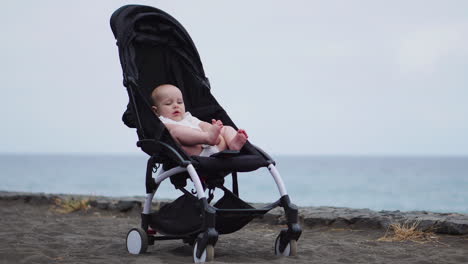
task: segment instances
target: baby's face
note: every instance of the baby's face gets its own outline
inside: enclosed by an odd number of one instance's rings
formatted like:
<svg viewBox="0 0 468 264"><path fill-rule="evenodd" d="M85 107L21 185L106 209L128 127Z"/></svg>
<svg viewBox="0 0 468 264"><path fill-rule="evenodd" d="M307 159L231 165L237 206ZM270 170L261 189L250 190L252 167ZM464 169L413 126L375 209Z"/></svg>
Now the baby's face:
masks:
<svg viewBox="0 0 468 264"><path fill-rule="evenodd" d="M182 94L180 90L176 87L172 85L164 85L157 88L155 92L156 92L156 106L154 109L158 115L177 121L179 121L183 119L185 112L185 107Z"/></svg>

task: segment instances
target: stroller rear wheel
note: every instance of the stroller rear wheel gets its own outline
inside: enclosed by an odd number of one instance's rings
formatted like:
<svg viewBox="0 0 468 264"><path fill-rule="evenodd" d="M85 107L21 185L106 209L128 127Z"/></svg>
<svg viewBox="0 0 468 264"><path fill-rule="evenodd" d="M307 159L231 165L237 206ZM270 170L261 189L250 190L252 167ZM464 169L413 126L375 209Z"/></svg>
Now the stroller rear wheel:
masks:
<svg viewBox="0 0 468 264"><path fill-rule="evenodd" d="M138 227L139 228L134 228L129 231L127 235L126 242L127 249L130 254L141 254L146 252L148 245L148 237L146 233L142 228Z"/></svg>
<svg viewBox="0 0 468 264"><path fill-rule="evenodd" d="M198 245L198 242L196 242L193 249L193 257L194 263L202 263L212 261L214 258L214 246L208 244L200 257L201 258L197 258L196 254Z"/></svg>
<svg viewBox="0 0 468 264"><path fill-rule="evenodd" d="M275 255L280 256L295 256L297 253L297 242L296 240L282 241L282 234L284 233L280 233L276 239L275 244L274 251L275 249ZM281 243L287 243L282 252L281 250Z"/></svg>

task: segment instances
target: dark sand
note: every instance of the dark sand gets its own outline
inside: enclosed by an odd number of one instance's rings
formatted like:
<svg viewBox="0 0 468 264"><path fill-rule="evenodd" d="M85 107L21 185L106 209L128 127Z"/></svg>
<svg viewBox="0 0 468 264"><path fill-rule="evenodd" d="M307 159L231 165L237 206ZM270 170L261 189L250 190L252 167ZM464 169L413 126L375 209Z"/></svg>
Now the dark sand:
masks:
<svg viewBox="0 0 468 264"><path fill-rule="evenodd" d="M0 201L0 263L170 263L192 263L192 248L179 240L169 241L157 241L154 246L149 246L147 254L135 256L128 254L125 247L125 237L129 229L139 225L138 212L120 214L94 209L88 211L63 214L52 211L50 205L25 203L23 200ZM413 242L380 242L376 240L385 234L385 230L375 229L367 229L355 230L347 228L342 229L326 227L305 228L301 238L298 243L298 257L278 258L273 253L274 240L282 227L255 222L233 234L220 236L215 249L215 263L419 263L468 263L468 236L437 235L438 240L434 242L419 243Z"/></svg>

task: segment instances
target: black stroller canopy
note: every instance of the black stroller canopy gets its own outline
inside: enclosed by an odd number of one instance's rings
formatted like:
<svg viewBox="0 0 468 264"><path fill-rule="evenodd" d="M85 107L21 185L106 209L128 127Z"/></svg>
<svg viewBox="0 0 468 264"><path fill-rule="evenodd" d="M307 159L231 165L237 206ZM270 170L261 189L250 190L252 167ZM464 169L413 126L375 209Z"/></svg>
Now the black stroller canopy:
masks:
<svg viewBox="0 0 468 264"><path fill-rule="evenodd" d="M118 45L131 45L131 41L152 43L155 45L165 45L170 47L182 57L185 58L187 63L192 66L193 72L200 76L204 77L204 71L197 51L189 35L180 23L170 15L161 10L152 7L136 5L128 5L122 7L115 11L111 18L111 27ZM138 72L134 69L128 69L134 76L137 79Z"/></svg>
<svg viewBox="0 0 468 264"><path fill-rule="evenodd" d="M161 10L152 7L136 5L127 5L116 10L112 16L110 23L119 48L119 54L124 76L124 84L134 95L135 106L131 99L122 119L128 127L137 128L139 138L159 138L165 126L155 117L150 108L152 103L150 99L150 95L154 88L165 83L172 84L180 88L184 97L186 110L190 112L201 120L208 121L212 118L219 119L228 125L235 126L222 108L211 94L209 82L205 75L198 52L190 36L181 24L173 17Z"/></svg>

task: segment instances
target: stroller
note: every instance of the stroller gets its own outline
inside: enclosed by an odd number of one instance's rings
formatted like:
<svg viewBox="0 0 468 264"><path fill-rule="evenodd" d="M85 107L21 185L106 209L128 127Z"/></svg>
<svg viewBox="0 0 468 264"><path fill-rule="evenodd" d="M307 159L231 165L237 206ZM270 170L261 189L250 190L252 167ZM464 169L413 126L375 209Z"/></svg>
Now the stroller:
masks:
<svg viewBox="0 0 468 264"><path fill-rule="evenodd" d="M193 246L193 259L195 263L210 261L214 259L214 248L220 234L228 234L239 230L256 217L260 217L272 209L283 206L287 221L287 228L280 231L274 245L275 255L291 256L296 254L298 240L302 231L298 221L298 208L291 202L281 177L275 166L275 161L266 153L248 141L240 151L224 150L208 157L196 156L189 156L171 136L165 126L151 110L150 96L153 89L162 84L173 84L182 90L186 109L202 121L221 120L224 124L237 128L225 111L211 94L209 82L205 75L199 55L189 35L180 23L168 14L156 8L138 5L126 5L116 10L110 20L111 28L116 39L123 73L123 85L127 88L129 102L122 118L124 123L131 128L135 128L139 139L137 144L149 157L146 170L146 198L141 216L141 226L133 228L127 233L126 244L128 252L132 254L143 254L149 245L154 245L155 241L163 240L180 239ZM237 173L254 171L262 167L267 167L278 187L280 199L260 209L254 207L240 199ZM163 206L156 212L151 211L151 204L160 183L169 178L176 189L181 191L181 196L172 202ZM222 190L224 194L216 203L212 204L215 188ZM232 189L224 187L224 177L232 175ZM194 188L190 191L186 189L188 178L192 181ZM159 167L159 173L154 176Z"/></svg>

